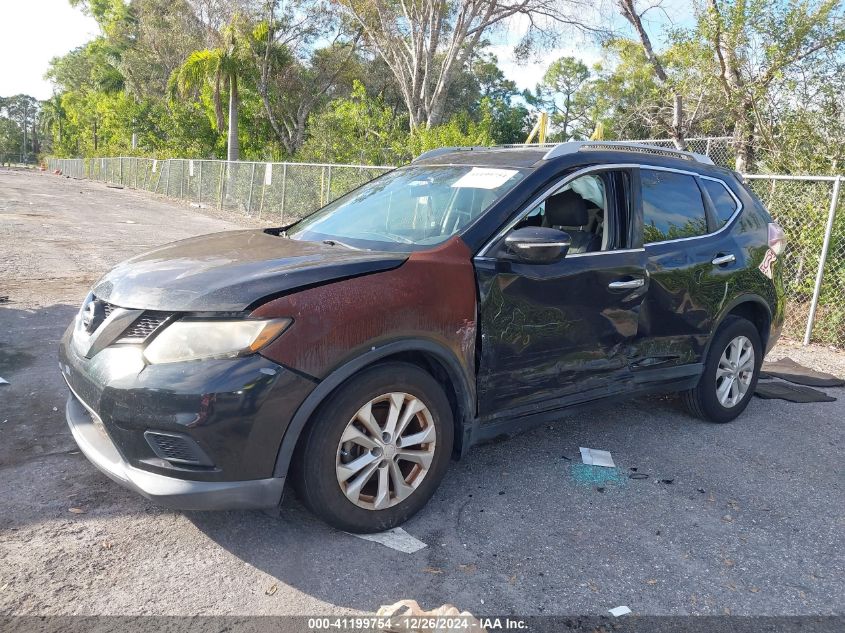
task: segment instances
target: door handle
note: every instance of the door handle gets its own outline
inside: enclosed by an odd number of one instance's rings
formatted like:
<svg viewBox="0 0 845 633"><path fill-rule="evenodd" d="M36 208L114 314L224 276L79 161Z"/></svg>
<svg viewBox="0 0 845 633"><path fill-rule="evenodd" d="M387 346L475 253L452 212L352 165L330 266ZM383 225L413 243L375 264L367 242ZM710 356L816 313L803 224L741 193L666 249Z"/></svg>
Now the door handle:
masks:
<svg viewBox="0 0 845 633"><path fill-rule="evenodd" d="M711 263L717 266L721 266L735 262L736 258L734 254L725 254L723 255L719 255L714 258Z"/></svg>
<svg viewBox="0 0 845 633"><path fill-rule="evenodd" d="M621 281L616 281L609 283L608 288L612 290L618 290L633 289L638 288L643 286L645 282L643 278L637 278L629 280Z"/></svg>

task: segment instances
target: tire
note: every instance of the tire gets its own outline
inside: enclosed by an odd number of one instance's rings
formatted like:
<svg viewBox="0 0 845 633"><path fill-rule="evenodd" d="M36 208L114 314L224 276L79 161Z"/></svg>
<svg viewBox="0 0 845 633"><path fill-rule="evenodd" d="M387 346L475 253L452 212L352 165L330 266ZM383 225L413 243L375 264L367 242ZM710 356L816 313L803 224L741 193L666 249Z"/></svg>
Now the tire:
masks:
<svg viewBox="0 0 845 633"><path fill-rule="evenodd" d="M452 411L444 391L432 376L417 366L407 363L393 362L377 365L364 370L339 387L315 413L299 441L292 466L293 482L301 501L315 514L337 529L359 533L383 531L400 525L421 509L431 497L445 474L452 452L454 429ZM391 417L396 437L390 437ZM410 421L401 429L406 416ZM367 405L372 416L366 415ZM387 495L383 494L386 481Z"/></svg>
<svg viewBox="0 0 845 633"><path fill-rule="evenodd" d="M731 421L743 412L754 393L763 359L763 350L759 334L755 326L747 320L739 317L728 317L717 332L712 341L705 364L704 371L696 387L682 393L682 397L687 408L694 416L716 423L726 423ZM745 345L744 340L749 343L754 355L750 370L750 376L743 372L734 375L733 381L737 384L738 392L733 392L730 383L731 369L726 367L723 356L727 353L727 359L731 361L730 355L738 349L733 347L731 352L727 352L727 346L735 344ZM718 389L725 386L725 380L729 380L727 402L720 400ZM732 393L736 393L735 403L731 405ZM746 389L739 398L743 384Z"/></svg>

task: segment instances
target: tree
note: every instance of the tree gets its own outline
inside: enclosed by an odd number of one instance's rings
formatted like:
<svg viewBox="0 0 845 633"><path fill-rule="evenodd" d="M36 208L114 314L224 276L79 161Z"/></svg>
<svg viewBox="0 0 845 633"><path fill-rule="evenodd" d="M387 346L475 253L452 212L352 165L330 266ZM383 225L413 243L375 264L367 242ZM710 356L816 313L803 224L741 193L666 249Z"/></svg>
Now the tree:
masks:
<svg viewBox="0 0 845 633"><path fill-rule="evenodd" d="M522 143L530 130L528 109L519 101L522 95L513 81L507 79L499 67L496 56L481 49L473 58L458 74L448 94L445 111L455 113L466 111L475 122L480 122L486 117L489 121L489 132L495 144Z"/></svg>
<svg viewBox="0 0 845 633"><path fill-rule="evenodd" d="M311 115L308 122L309 137L305 142L300 153L301 158L307 161L345 163L384 164L394 161L397 156L406 157L408 141L407 125L405 121L396 117L391 109L380 96L369 95L363 85L356 80L350 96L333 100L325 110Z"/></svg>
<svg viewBox="0 0 845 633"><path fill-rule="evenodd" d="M596 66L595 77L586 89L592 112L590 116L604 131L607 138L628 139L653 138L673 138L685 141L691 135L725 135L731 124L725 117L724 99L719 91L706 48L701 45L695 32L670 31L667 47L660 53L661 63L672 83L671 88L659 80L639 41L622 38L614 39L606 43L604 48L606 60ZM684 104L681 129L676 126L675 95L680 95Z"/></svg>
<svg viewBox="0 0 845 633"><path fill-rule="evenodd" d="M493 144L493 137L491 132L492 122L489 113L483 113L479 121L472 119L467 112L458 112L447 122L438 126L425 127L421 126L414 129L410 134L408 151L405 156L409 159L431 149L452 146L488 146Z"/></svg>
<svg viewBox="0 0 845 633"><path fill-rule="evenodd" d="M840 0L807 0L785 3L775 0L701 0L698 29L707 41L718 68L717 73L729 112L734 122L734 136L736 147L736 169L744 173L755 165L755 147L760 136L772 138L765 109L781 88L788 88L791 81L805 73L817 74L819 65L831 69L830 61L845 50L845 10Z"/></svg>
<svg viewBox="0 0 845 633"><path fill-rule="evenodd" d="M62 105L66 112L68 125L62 130L71 136L62 143L71 151L92 151L95 155L100 147L100 112L97 105L101 97L121 92L125 89L125 78L114 65L113 49L107 38L99 37L85 45L73 50L64 56L52 59L45 77L53 82L56 89L61 95Z"/></svg>
<svg viewBox="0 0 845 633"><path fill-rule="evenodd" d="M667 72L662 60L655 52L649 35L643 26L642 17L647 11L657 5L651 5L642 12L638 12L634 0L616 0L623 17L631 24L641 44L644 55L653 69L659 84L671 93L672 105L672 115L671 124L667 126L669 134L678 149L685 150L685 132L687 125L685 118L683 95Z"/></svg>
<svg viewBox="0 0 845 633"><path fill-rule="evenodd" d="M351 20L363 30L367 43L383 60L393 74L406 106L411 128L437 125L444 120L447 95L456 75L465 65L482 42L482 37L507 20L519 15L528 17L531 25L526 41L539 29L565 25L581 27L584 22L572 10L587 5L576 0L371 0L337 0Z"/></svg>
<svg viewBox="0 0 845 633"><path fill-rule="evenodd" d="M39 101L30 95L19 94L2 100L0 104L0 110L5 111L5 116L15 124L19 132L19 148L21 161L26 161L30 155L38 152L37 137L34 129L39 109Z"/></svg>
<svg viewBox="0 0 845 633"><path fill-rule="evenodd" d="M829 67L820 64L813 67L813 72L802 73L799 80L790 82L787 89L777 90L778 98L770 100L765 109L766 116L756 151L756 170L775 173L816 174L834 174L841 173L845 164L845 60L840 60Z"/></svg>
<svg viewBox="0 0 845 633"><path fill-rule="evenodd" d="M193 52L174 73L171 80L174 93L185 95L198 92L210 85L212 92L212 102L218 131L222 131L225 125L222 95L224 90L228 92L228 113L227 160L234 161L239 159L238 115L240 102L238 85L239 79L248 74L251 68L248 57L248 50L239 32L239 23L237 16L225 29L219 46Z"/></svg>
<svg viewBox="0 0 845 633"><path fill-rule="evenodd" d="M550 113L554 138L563 141L588 137L595 125L591 117L594 107L590 85L592 77L589 68L582 62L573 57L565 56L553 62L546 71L542 83L537 85L533 94L527 93L525 97L531 105Z"/></svg>
<svg viewBox="0 0 845 633"><path fill-rule="evenodd" d="M67 114L62 104L61 95L55 93L53 96L42 102L41 107L39 121L41 128L43 134L52 136L56 144L61 145L63 138L63 129L67 116Z"/></svg>
<svg viewBox="0 0 845 633"><path fill-rule="evenodd" d="M354 55L361 33L346 34L342 29L338 31L327 46L306 51L296 50L308 47L316 37L323 37L334 28L334 15L318 3L308 3L303 7L288 3L282 12L279 8L279 0L267 0L265 10L265 17L251 32L249 40L254 63L258 74L258 89L267 119L274 134L289 156L293 155L305 141L307 120L316 109L351 89L353 80L351 70L356 67Z"/></svg>
<svg viewBox="0 0 845 633"><path fill-rule="evenodd" d="M148 98L162 99L167 96L168 80L181 65L191 52L204 48L205 35L202 23L187 0L130 0L120 14L114 15L103 27L112 45L114 64L125 78L127 90L141 99Z"/></svg>

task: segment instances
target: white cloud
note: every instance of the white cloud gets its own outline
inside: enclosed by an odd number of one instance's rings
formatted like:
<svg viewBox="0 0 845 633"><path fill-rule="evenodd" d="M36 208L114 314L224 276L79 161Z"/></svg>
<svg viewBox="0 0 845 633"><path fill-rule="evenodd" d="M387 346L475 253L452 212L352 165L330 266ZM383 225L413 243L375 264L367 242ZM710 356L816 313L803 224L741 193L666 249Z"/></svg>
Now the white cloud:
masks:
<svg viewBox="0 0 845 633"><path fill-rule="evenodd" d="M42 99L48 98L52 93L52 87L43 77L49 66L50 59L62 55L98 35L98 26L94 20L70 6L68 0L3 0L0 4L0 68L0 97L23 93Z"/></svg>

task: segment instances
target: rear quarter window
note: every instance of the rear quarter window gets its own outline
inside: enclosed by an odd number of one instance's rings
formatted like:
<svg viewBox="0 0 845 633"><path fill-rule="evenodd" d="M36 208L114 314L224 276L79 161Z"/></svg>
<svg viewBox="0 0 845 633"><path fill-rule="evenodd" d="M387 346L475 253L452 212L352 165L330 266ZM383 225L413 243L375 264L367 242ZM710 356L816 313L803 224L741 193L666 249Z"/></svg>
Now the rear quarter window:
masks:
<svg viewBox="0 0 845 633"><path fill-rule="evenodd" d="M724 184L719 181L702 178L700 182L708 194L713 204L719 224L719 226L723 226L729 221L736 211L738 207L737 203Z"/></svg>
<svg viewBox="0 0 845 633"><path fill-rule="evenodd" d="M641 169L640 174L642 194L644 244L708 234L706 213L701 193L695 178L689 175L675 172Z"/></svg>

